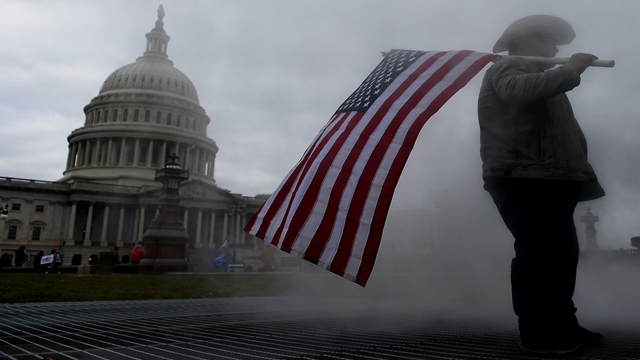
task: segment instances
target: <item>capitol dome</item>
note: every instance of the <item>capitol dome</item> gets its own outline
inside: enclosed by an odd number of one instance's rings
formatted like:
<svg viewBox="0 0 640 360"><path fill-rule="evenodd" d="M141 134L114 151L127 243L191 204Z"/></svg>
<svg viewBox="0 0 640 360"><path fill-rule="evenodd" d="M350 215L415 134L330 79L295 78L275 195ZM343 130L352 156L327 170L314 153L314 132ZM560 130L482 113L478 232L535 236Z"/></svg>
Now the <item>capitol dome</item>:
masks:
<svg viewBox="0 0 640 360"><path fill-rule="evenodd" d="M214 163L218 148L214 141L207 136L206 131L210 120L205 111L200 105L196 88L190 79L173 65L167 54L167 46L170 39L163 27L164 11L160 5L155 26L146 36L147 44L144 53L135 62L119 68L109 75L102 85L99 92L84 109L85 115L84 126L73 131L69 137L69 152L66 169L61 182L87 181L119 185L142 186L161 186L154 179L156 169L164 166L167 157L175 152L182 167L189 170L191 179L214 185Z"/></svg>
<svg viewBox="0 0 640 360"><path fill-rule="evenodd" d="M122 67L113 72L105 81L102 86L99 93L104 94L121 91L142 90L146 91L150 90L170 93L188 98L196 103L199 103L196 89L190 79L182 72L173 66L173 62L155 54L147 54L151 51L147 51L144 56L138 58L135 63L129 64Z"/></svg>

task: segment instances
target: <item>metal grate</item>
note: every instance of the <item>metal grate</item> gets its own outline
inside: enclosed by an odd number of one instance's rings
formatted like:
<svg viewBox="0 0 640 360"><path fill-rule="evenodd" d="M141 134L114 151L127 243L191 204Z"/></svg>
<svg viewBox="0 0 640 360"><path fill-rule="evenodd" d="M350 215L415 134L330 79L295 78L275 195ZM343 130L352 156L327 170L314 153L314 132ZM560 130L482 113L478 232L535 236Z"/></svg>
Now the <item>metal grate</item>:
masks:
<svg viewBox="0 0 640 360"><path fill-rule="evenodd" d="M63 359L294 359L327 360L357 359L362 360L389 359L544 359L517 350L518 334L514 324L483 318L461 318L413 313L400 306L385 307L394 310L381 313L374 300L353 299L349 300L286 297L154 301L102 302L0 305L0 358L5 359L41 359L48 357ZM583 350L570 359L640 359L640 331L606 331L606 343L601 346Z"/></svg>

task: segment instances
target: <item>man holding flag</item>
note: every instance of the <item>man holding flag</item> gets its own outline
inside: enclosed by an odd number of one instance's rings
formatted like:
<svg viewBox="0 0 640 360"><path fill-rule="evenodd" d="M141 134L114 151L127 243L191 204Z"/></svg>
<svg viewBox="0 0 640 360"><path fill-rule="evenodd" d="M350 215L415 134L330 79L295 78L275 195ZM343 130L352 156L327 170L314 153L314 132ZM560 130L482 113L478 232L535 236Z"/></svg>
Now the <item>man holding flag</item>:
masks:
<svg viewBox="0 0 640 360"><path fill-rule="evenodd" d="M312 142L299 161L245 227L245 231L293 255L306 260L364 287L372 272L391 200L400 175L422 127L446 102L487 64L497 59L498 55L468 51L432 51L392 50L356 90L342 104ZM572 217L576 202L600 197L604 194L586 158L586 143L564 93L580 84L580 75L597 57L587 54L575 54L568 64L547 72L537 64L523 59L501 59L487 73L482 88L478 107L481 132L481 151L486 186L516 240L516 257L512 270L514 307L519 318L523 350L540 352L569 353L581 345L601 342L603 337L578 326L572 301L577 261L577 242ZM569 24L557 17L533 16L514 23L497 43L494 52L510 50L512 55L551 57L557 53L556 45L569 43L575 35ZM552 270L540 268L547 262ZM536 219L536 210L544 215Z"/></svg>
<svg viewBox="0 0 640 360"><path fill-rule="evenodd" d="M498 61L486 72L479 96L478 113L481 137L481 154L485 187L492 197L505 223L515 239L515 257L512 262L511 275L513 308L518 317L522 350L539 353L568 354L583 346L602 342L602 336L582 328L578 323L572 298L574 292L579 252L578 242L573 219L573 212L578 202L603 197L604 193L588 160L586 140L574 116L566 93L581 84L581 74L598 57L588 54L574 54L568 63L552 70L540 63L519 58L505 58ZM508 55L546 57L554 57L558 51L557 45L569 44L576 35L568 22L553 16L537 15L523 18L513 23L496 43L494 52L510 51Z"/></svg>

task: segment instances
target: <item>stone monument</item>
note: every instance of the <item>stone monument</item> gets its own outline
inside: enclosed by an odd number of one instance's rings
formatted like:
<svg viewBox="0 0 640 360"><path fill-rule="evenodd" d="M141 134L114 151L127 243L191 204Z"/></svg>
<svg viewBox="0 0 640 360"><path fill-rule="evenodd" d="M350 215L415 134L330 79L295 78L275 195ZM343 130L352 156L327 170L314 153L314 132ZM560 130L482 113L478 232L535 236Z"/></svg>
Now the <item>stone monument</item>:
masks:
<svg viewBox="0 0 640 360"><path fill-rule="evenodd" d="M161 274L167 272L186 272L188 268L186 256L186 250L189 238L182 221L179 216L180 209L179 205L180 201L179 189L180 183L189 180L189 171L181 168L177 162L178 158L174 153L168 159L165 167L156 170L155 180L163 184L162 193L159 199L159 206L157 215L143 235L144 256L139 265L139 272L143 274Z"/></svg>
<svg viewBox="0 0 640 360"><path fill-rule="evenodd" d="M584 222L586 225L585 236L586 234L586 242L585 251L591 252L592 251L599 251L600 249L597 243L595 226L594 225L598 220L598 216L593 215L590 210L591 209L587 207L585 215L581 216L581 222Z"/></svg>

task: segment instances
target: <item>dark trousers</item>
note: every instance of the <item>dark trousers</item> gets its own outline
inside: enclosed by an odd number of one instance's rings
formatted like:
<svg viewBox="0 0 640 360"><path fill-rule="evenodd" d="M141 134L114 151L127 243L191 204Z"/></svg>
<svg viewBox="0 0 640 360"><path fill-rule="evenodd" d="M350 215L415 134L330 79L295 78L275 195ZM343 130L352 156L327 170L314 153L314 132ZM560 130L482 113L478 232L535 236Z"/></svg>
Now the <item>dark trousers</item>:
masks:
<svg viewBox="0 0 640 360"><path fill-rule="evenodd" d="M548 338L557 338L567 334L577 327L576 310L572 298L574 293L579 253L579 247L573 217L574 210L577 204L579 188L576 182L558 180L485 177L485 188L491 195L506 225L515 239L515 256L512 261L511 270L512 299L514 310L519 319L519 326L523 342L543 341Z"/></svg>

